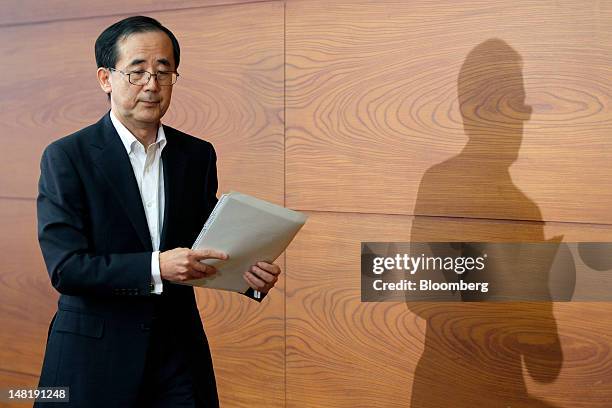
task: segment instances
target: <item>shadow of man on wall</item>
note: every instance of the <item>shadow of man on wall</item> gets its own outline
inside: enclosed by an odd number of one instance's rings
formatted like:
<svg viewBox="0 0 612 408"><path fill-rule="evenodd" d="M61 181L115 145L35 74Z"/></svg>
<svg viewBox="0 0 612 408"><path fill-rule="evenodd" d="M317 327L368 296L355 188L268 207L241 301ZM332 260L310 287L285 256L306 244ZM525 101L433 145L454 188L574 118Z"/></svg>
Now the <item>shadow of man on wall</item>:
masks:
<svg viewBox="0 0 612 408"><path fill-rule="evenodd" d="M411 242L445 241L520 242L546 242L540 209L513 182L508 168L517 160L523 136L523 125L531 117L531 107L526 105L522 71L522 59L514 49L500 39L490 39L475 47L468 55L461 69L458 80L459 105L468 141L459 154L427 170L420 183L411 235ZM426 321L424 350L415 369L411 400L411 408L471 407L502 408L530 408L555 406L528 394L525 375L540 383L553 383L561 369L563 357L551 301L523 302L480 302L477 295L460 293L458 302L407 302L408 309ZM535 279L533 285L540 285L539 293L547 293L547 279Z"/></svg>

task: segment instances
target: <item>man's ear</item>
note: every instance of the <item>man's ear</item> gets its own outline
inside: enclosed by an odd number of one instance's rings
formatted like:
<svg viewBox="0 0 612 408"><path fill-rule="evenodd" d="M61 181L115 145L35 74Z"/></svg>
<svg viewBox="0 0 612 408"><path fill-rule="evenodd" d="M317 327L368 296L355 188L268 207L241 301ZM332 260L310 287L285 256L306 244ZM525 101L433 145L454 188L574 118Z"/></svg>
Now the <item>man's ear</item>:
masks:
<svg viewBox="0 0 612 408"><path fill-rule="evenodd" d="M112 90L112 86L110 80L110 72L111 71L106 68L100 67L97 71L97 77L100 85L102 89L105 93L110 94Z"/></svg>

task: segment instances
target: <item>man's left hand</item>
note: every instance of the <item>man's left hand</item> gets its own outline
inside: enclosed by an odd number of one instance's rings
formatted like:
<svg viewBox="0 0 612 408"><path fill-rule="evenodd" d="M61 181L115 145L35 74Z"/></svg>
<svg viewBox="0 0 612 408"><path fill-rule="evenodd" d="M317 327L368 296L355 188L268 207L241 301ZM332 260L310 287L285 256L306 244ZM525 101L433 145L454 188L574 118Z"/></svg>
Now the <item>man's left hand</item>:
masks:
<svg viewBox="0 0 612 408"><path fill-rule="evenodd" d="M248 283L251 288L263 293L267 293L276 283L281 272L280 267L276 264L260 261L250 267L243 275L244 280Z"/></svg>

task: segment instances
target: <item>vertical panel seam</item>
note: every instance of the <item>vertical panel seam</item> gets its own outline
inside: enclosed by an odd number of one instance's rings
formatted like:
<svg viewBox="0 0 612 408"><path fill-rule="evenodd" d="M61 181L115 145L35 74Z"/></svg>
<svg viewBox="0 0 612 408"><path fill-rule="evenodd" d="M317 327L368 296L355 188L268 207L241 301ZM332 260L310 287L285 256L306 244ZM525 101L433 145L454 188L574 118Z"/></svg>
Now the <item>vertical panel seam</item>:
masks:
<svg viewBox="0 0 612 408"><path fill-rule="evenodd" d="M287 5L285 0L283 1L283 206L286 207L286 130L287 126L286 97L286 82L287 78L286 73L286 10ZM284 341L283 375L284 381L284 402L283 406L287 408L287 285L289 277L288 274L288 267L286 251L285 250L284 261L285 269L284 292L284 305L283 303L284 313L283 319L284 335L283 337Z"/></svg>

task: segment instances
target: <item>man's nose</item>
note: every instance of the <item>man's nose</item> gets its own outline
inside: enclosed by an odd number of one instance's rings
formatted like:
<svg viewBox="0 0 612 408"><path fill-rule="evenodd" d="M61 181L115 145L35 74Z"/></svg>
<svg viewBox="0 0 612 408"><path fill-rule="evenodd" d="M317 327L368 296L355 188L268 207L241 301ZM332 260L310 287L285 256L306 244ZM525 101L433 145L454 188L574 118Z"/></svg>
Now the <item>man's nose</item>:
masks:
<svg viewBox="0 0 612 408"><path fill-rule="evenodd" d="M156 74L152 74L150 78L148 83L144 85L144 88L147 90L153 90L158 91L160 87Z"/></svg>

